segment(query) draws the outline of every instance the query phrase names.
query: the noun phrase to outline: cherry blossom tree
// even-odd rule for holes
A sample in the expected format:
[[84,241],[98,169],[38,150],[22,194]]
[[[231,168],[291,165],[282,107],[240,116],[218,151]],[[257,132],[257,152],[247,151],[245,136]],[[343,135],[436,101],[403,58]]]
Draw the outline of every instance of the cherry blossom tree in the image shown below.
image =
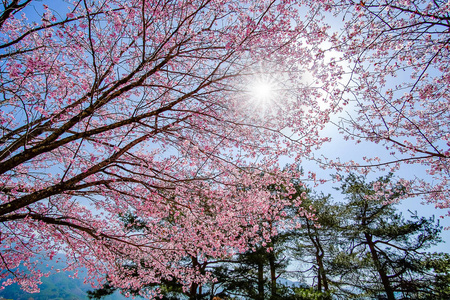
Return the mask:
[[[340,52],[342,60],[349,68],[348,80],[343,82],[341,98],[343,104],[349,104],[348,114],[338,125],[345,136],[358,142],[365,140],[385,145],[390,158],[386,160],[375,157],[367,157],[364,166],[388,168],[393,171],[406,164],[424,165],[429,176],[421,175],[411,183],[411,193],[424,194],[426,199],[438,207],[446,209],[450,207],[449,181],[450,177],[449,160],[450,154],[449,99],[450,66],[449,62],[450,20],[448,1],[407,1],[377,1],[325,1],[317,2],[324,10],[333,13],[338,20],[343,20],[342,28],[334,33],[332,40],[332,50]],[[347,166],[364,167],[350,162]]]
[[[131,289],[163,279],[179,278],[188,285],[209,278],[183,265],[183,257],[195,255],[201,262],[202,256],[223,257],[245,249],[249,243],[258,242],[259,235],[245,228],[271,218],[292,202],[270,195],[266,187],[275,184],[290,186],[285,176],[277,166],[280,155],[305,156],[327,139],[317,137],[335,106],[320,106],[317,98],[326,98],[324,79],[339,75],[340,70],[322,63],[320,45],[326,39],[325,28],[319,21],[312,21],[317,12],[312,10],[303,15],[297,6],[287,1],[197,0],[186,1],[144,0],[82,0],[54,1],[4,0],[0,21],[0,88],[1,92],[0,131],[0,275],[4,286],[17,282],[27,291],[37,292],[40,277],[39,262],[65,252],[69,271],[81,266],[88,267],[90,279],[106,274],[114,286]],[[251,92],[256,81],[269,86],[270,96],[261,97]],[[145,224],[143,230],[136,231],[123,217],[131,215],[137,224]],[[127,265],[140,275],[126,280]],[[306,72],[317,78],[312,86],[302,75]],[[268,228],[263,237],[270,239]]]

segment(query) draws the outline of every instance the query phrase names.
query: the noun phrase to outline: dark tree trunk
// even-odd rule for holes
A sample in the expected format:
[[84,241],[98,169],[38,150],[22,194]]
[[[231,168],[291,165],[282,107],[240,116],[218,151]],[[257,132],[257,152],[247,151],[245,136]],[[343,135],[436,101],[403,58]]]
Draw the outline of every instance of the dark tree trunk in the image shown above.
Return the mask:
[[375,248],[375,245],[370,234],[366,233],[365,232],[365,237],[371,253],[372,258],[376,267],[385,291],[389,300],[395,300],[395,296],[388,277],[385,270],[382,266],[379,259],[378,253]]
[[277,292],[276,289],[276,272],[275,259],[275,255],[273,251],[272,250],[269,254],[268,258],[269,258],[270,271],[271,281],[271,296],[272,298],[276,297]]
[[[197,300],[197,290],[199,286],[199,284],[195,282],[192,282],[190,286],[189,295],[189,299],[192,300]],[[192,263],[192,267],[195,269],[199,267],[200,267],[200,265],[197,259],[197,257],[193,256],[191,256]]]
[[258,265],[258,300],[264,300],[264,266],[262,262],[259,262]]
[[325,270],[323,263],[324,251],[322,246],[321,245],[320,240],[316,231],[314,227],[310,225],[310,224],[307,220],[306,224],[309,237],[316,250],[316,261],[318,269],[317,280],[318,278],[318,284],[317,289],[321,292],[323,287],[323,291],[328,291],[329,288]]
[[192,300],[197,300],[197,292],[198,284],[196,283],[191,283],[189,294],[189,299]]

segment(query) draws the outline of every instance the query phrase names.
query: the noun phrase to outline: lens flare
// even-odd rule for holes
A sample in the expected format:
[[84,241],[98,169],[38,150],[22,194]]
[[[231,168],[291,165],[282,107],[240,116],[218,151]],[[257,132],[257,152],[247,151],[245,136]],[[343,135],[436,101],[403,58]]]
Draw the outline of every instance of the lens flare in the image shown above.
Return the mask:
[[254,101],[262,103],[269,103],[273,98],[275,94],[275,89],[274,84],[269,81],[261,80],[258,81],[251,84],[250,84],[248,93],[252,97]]

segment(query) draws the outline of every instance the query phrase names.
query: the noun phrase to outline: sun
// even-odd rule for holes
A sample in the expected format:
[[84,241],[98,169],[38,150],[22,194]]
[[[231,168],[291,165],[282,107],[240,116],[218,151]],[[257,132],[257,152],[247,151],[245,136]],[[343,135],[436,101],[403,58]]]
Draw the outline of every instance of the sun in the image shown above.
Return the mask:
[[267,104],[267,103],[271,102],[275,95],[275,86],[272,81],[262,79],[256,81],[249,84],[248,91],[249,96],[255,101],[261,103]]
[[260,65],[249,71],[249,72],[239,83],[239,90],[241,91],[240,96],[242,96],[244,101],[239,104],[244,106],[253,113],[263,116],[266,116],[270,114],[276,114],[278,110],[281,106],[280,99],[282,99],[286,92],[284,76],[277,71],[276,66],[264,65],[262,62]]

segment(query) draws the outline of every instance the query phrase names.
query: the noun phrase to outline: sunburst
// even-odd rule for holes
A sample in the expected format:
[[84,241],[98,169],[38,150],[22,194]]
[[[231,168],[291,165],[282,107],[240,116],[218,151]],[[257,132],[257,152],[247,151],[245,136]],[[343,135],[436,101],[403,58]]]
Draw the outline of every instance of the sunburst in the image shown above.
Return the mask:
[[262,104],[267,104],[271,102],[271,101],[275,95],[275,87],[273,83],[267,80],[258,80],[253,83],[250,84],[248,93],[253,100]]

